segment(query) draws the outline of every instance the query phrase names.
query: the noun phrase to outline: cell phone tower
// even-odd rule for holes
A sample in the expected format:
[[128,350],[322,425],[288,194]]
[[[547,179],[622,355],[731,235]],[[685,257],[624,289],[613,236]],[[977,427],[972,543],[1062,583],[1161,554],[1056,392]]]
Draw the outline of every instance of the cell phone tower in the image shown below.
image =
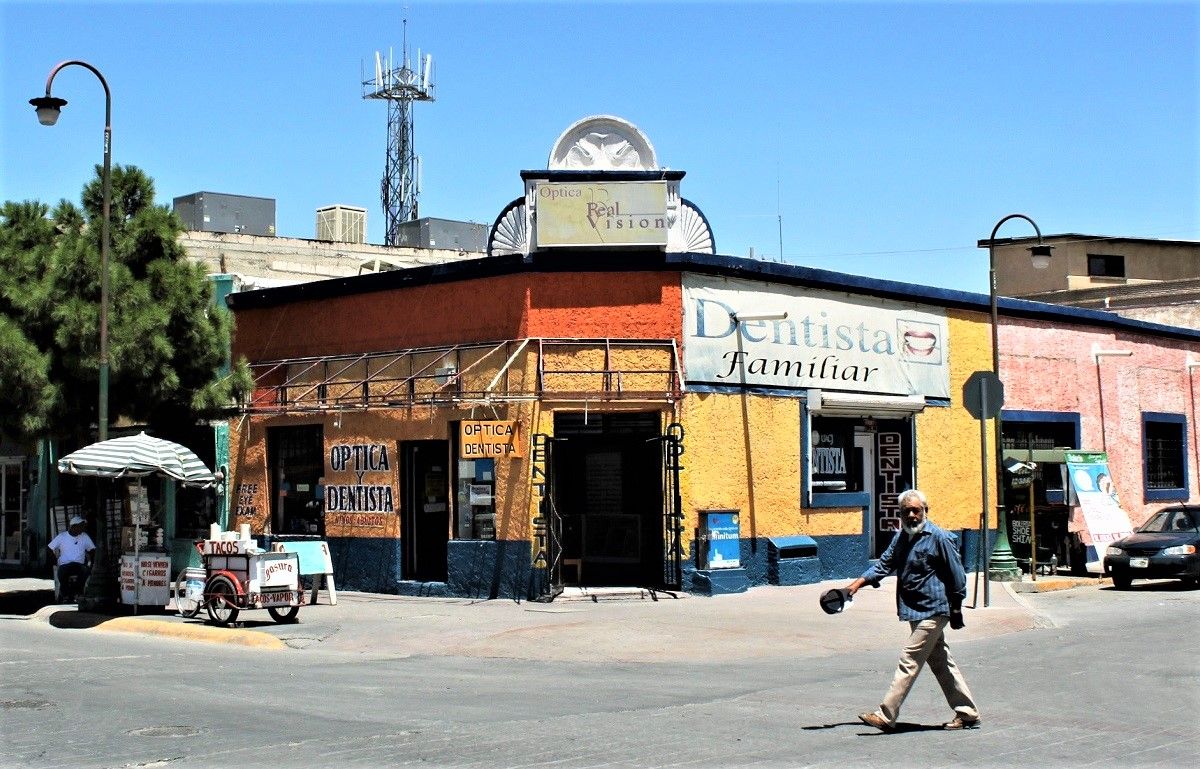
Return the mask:
[[401,224],[418,218],[418,200],[420,192],[420,158],[414,153],[413,102],[434,102],[434,85],[432,81],[432,55],[426,54],[423,59],[418,48],[416,71],[409,64],[407,44],[407,23],[405,19],[402,60],[401,66],[395,67],[390,49],[386,61],[380,52],[376,51],[374,79],[363,79],[363,98],[388,101],[387,152],[381,186],[381,196],[385,221],[385,245],[400,245],[399,230]]

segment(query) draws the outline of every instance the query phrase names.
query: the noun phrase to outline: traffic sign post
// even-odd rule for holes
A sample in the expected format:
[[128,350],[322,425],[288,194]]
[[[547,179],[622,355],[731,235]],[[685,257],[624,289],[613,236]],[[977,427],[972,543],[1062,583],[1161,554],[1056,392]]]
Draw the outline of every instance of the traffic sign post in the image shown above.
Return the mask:
[[[1005,400],[1003,384],[995,373],[990,371],[976,371],[968,378],[963,387],[963,402],[966,409],[980,424],[980,448],[982,485],[980,531],[980,553],[976,560],[975,594],[978,595],[979,572],[984,572],[984,607],[990,606],[990,589],[987,575],[990,569],[990,549],[987,542],[988,522],[987,508],[989,467],[987,461],[986,442],[986,420],[998,416]],[[1005,537],[1005,532],[1001,530],[997,537]],[[995,451],[1002,450],[998,444]]]

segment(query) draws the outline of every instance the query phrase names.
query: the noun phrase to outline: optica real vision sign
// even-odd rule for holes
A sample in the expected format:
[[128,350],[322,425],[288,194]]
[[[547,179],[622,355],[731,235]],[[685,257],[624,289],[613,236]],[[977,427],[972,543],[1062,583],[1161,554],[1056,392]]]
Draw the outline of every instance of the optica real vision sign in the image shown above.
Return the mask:
[[667,187],[665,181],[645,182],[546,182],[535,185],[534,192],[536,211],[536,242],[538,247],[576,247],[580,246],[645,245],[666,246],[668,227],[666,213]]

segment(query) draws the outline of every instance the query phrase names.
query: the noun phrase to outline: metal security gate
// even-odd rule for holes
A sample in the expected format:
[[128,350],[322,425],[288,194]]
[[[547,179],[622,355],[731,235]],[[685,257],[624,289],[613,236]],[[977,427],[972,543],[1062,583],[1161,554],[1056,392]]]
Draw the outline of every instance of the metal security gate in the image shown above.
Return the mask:
[[682,545],[683,519],[681,495],[679,481],[680,472],[683,468],[679,461],[685,450],[683,443],[684,431],[682,425],[672,422],[659,439],[662,443],[663,461],[663,493],[664,558],[663,585],[669,588],[678,589],[682,588]]
[[551,601],[563,591],[562,570],[562,520],[555,507],[555,495],[553,453],[554,438],[546,434],[538,433],[532,436],[532,463],[535,491],[540,494],[538,517],[534,519],[533,569],[543,569],[545,573],[536,600]]

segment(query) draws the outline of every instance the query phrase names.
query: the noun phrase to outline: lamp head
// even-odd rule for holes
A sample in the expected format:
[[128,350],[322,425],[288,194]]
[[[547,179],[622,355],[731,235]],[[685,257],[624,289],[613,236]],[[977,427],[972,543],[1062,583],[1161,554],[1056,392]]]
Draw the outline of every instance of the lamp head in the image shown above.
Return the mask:
[[60,114],[61,108],[67,104],[66,100],[48,95],[31,99],[28,102],[35,107],[39,122],[43,125],[51,126],[55,125]]
[[1048,268],[1051,259],[1053,247],[1040,243],[1029,248],[1033,267],[1040,270]]

